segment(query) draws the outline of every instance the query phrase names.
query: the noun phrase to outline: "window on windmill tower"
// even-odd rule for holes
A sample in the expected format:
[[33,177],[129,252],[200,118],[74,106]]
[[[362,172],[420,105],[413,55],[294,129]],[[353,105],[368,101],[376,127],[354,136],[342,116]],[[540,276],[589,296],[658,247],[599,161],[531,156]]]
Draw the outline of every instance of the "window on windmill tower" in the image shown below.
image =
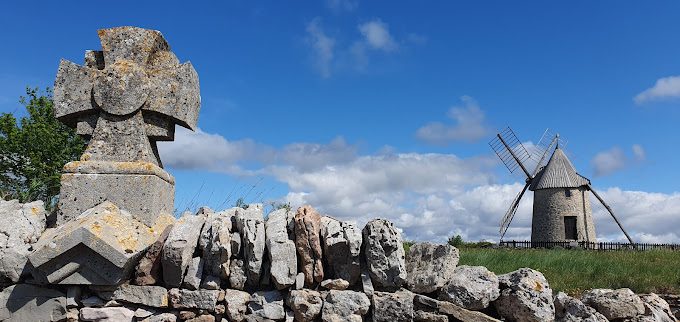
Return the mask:
[[568,240],[576,240],[578,239],[577,232],[577,217],[575,216],[566,216],[564,217],[565,239]]
[[571,193],[570,189],[565,189],[565,196],[566,198],[570,198],[571,197]]

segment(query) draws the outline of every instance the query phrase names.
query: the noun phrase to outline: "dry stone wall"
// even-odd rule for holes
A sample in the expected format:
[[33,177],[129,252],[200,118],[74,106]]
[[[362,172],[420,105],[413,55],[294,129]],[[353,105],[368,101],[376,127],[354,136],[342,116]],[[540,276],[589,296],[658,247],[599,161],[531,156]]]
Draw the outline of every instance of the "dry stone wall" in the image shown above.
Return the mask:
[[117,285],[79,285],[51,284],[31,275],[39,273],[26,258],[43,233],[46,214],[41,203],[20,204],[16,201],[0,201],[0,216],[7,224],[2,227],[17,242],[0,244],[4,255],[17,248],[23,256],[3,256],[0,263],[11,278],[4,278],[0,295],[0,321],[377,321],[622,321],[677,321],[668,303],[655,294],[638,296],[628,289],[611,290],[595,289],[578,299],[559,293],[554,296],[548,282],[540,272],[526,268],[498,276],[484,267],[458,266],[459,253],[456,247],[425,242],[415,244],[408,255],[404,254],[401,235],[393,224],[383,219],[374,219],[360,231],[354,223],[320,215],[309,205],[296,212],[285,209],[276,210],[264,217],[261,204],[216,212],[204,206],[196,214],[186,213],[170,228],[166,228],[137,261],[134,270]]

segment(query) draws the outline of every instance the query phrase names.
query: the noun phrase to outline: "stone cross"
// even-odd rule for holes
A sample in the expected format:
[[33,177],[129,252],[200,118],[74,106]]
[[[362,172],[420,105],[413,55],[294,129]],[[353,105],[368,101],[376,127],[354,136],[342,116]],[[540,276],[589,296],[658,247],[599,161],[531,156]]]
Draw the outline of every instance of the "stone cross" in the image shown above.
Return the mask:
[[145,162],[163,167],[157,150],[156,141],[173,141],[175,123],[194,130],[200,109],[200,100],[198,76],[190,62],[180,64],[175,55],[169,51],[170,47],[160,32],[134,27],[119,27],[98,31],[103,51],[86,51],[84,67],[63,59],[60,63],[54,87],[55,117],[62,122],[76,129],[79,134],[90,140],[87,150],[81,157],[81,161]]

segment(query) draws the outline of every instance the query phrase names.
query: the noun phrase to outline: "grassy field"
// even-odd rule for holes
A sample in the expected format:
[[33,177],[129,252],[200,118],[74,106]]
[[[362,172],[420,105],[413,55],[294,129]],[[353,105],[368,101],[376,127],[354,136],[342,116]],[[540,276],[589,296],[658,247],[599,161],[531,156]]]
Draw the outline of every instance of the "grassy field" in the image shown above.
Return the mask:
[[536,250],[461,248],[459,265],[484,266],[498,275],[510,272],[523,267],[533,268],[543,273],[554,292],[563,291],[573,296],[577,296],[588,290],[596,288],[609,288],[613,289],[625,287],[632,289],[635,293],[667,293],[680,294],[680,252],[656,250],[648,251],[615,251],[605,252],[574,250]]

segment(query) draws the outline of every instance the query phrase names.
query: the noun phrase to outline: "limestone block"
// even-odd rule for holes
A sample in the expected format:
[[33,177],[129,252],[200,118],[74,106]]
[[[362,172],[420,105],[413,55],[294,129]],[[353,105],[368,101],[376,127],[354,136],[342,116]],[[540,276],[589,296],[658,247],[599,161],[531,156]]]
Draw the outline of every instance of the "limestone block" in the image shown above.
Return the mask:
[[216,290],[220,288],[221,281],[219,277],[211,276],[207,276],[205,277],[204,277],[200,287],[204,289]]
[[252,204],[246,209],[237,209],[236,218],[237,227],[242,239],[243,255],[247,279],[247,283],[254,286],[258,285],[260,280],[265,244],[265,231],[262,204]]
[[239,322],[245,320],[245,316],[247,311],[247,305],[250,300],[251,296],[249,293],[237,290],[227,289],[225,297],[226,303],[226,315],[230,321],[235,321]]
[[57,217],[57,225],[62,225],[83,213],[85,211],[107,200],[130,213],[137,220],[148,226],[154,226],[161,213],[168,215],[172,215],[174,211],[174,179],[169,173],[158,166],[147,162],[73,161],[64,166],[61,182],[59,208],[59,213]]
[[80,319],[83,321],[103,321],[132,322],[135,316],[134,311],[124,307],[107,307],[103,308],[82,308],[80,311]]
[[287,305],[293,310],[296,321],[307,322],[313,321],[318,317],[321,312],[323,302],[319,292],[306,289],[301,290],[293,290],[288,293],[285,300]]
[[323,216],[321,219],[321,233],[323,244],[325,262],[327,271],[329,271],[333,277],[343,279],[349,282],[350,286],[354,284],[360,279],[361,269],[359,261],[359,255],[361,250],[362,238],[361,232],[354,222],[344,222],[329,216]]
[[324,301],[322,308],[322,321],[327,322],[351,321],[362,322],[362,316],[368,312],[371,304],[367,296],[363,293],[346,290],[342,291],[330,290]]
[[384,219],[377,218],[367,223],[362,232],[363,236],[364,253],[370,276],[373,282],[380,286],[388,288],[398,288],[405,282],[407,275],[405,264],[405,253],[401,236],[392,223]]
[[240,259],[232,259],[230,263],[230,272],[229,281],[232,288],[239,290],[243,290],[245,286],[247,279],[245,268],[245,264],[244,260]]
[[413,321],[416,322],[447,322],[449,321],[448,316],[441,314],[419,310],[415,310],[417,311],[414,311],[414,317]]
[[170,313],[161,313],[159,314],[153,315],[149,317],[142,320],[138,320],[141,322],[176,322],[178,317],[174,314]]
[[139,304],[151,307],[163,308],[168,307],[168,290],[161,286],[143,286],[122,284],[111,291],[99,291],[98,295],[107,300],[114,300],[120,302]]
[[322,251],[320,237],[321,220],[319,214],[309,205],[298,208],[294,218],[295,222],[296,248],[299,256],[301,269],[305,276],[305,285],[309,286],[316,282],[317,283],[322,281],[324,276],[322,260]]
[[209,275],[227,279],[229,274],[229,260],[231,256],[231,247],[230,243],[232,227],[232,218],[236,213],[234,209],[230,209],[217,213],[211,210],[206,216],[206,223],[201,232],[201,236],[199,240],[199,247],[202,253],[202,257],[205,262],[203,267],[205,275]]
[[618,290],[604,289],[594,289],[582,295],[581,300],[583,303],[594,308],[600,313],[610,320],[619,319],[629,319],[645,313],[645,309],[644,304],[638,295],[627,288],[617,289]]
[[186,274],[183,281],[183,287],[192,290],[197,290],[200,286],[203,272],[204,260],[200,257],[194,257],[191,261],[187,268]]
[[522,268],[512,272],[499,276],[499,283],[501,291],[500,296],[494,303],[496,309],[499,314],[506,319],[518,321],[531,321],[535,322],[546,321],[553,321],[555,318],[555,309],[552,294],[552,290],[544,276],[540,272],[527,268]]
[[156,220],[156,225],[150,227],[138,221],[130,214],[110,202],[106,201],[86,211],[74,220],[56,228],[46,231],[38,242],[34,246],[34,251],[29,257],[30,263],[40,271],[35,274],[42,274],[51,284],[78,284],[115,285],[130,277],[131,272],[144,252],[158,237],[165,227],[173,223],[174,218],[161,213]]
[[373,322],[408,322],[413,321],[414,308],[413,301],[413,294],[408,291],[400,291],[395,293],[381,292],[375,292],[372,298],[373,308]]
[[656,294],[651,292],[650,294],[640,295],[640,298],[643,302],[645,306],[645,311],[644,316],[649,318],[655,321],[672,322],[676,322],[677,320],[673,314],[670,306],[668,302]]
[[560,291],[554,298],[555,314],[555,322],[577,322],[581,321],[588,322],[607,322],[608,320],[594,309],[584,304],[578,299],[570,297],[566,294]]
[[259,291],[252,294],[248,304],[248,311],[254,316],[264,320],[281,320],[285,318],[285,312],[283,304],[283,297],[280,291],[275,290],[273,291]]
[[26,284],[17,284],[8,287],[0,292],[0,321],[11,321],[15,322],[32,321],[59,321],[66,318],[66,298],[64,294],[56,290],[38,287]]
[[201,230],[205,221],[205,216],[182,216],[176,223],[170,233],[163,247],[161,260],[163,271],[163,278],[167,286],[178,287],[182,282],[184,274],[191,260],[197,244]]
[[327,289],[340,290],[344,290],[348,288],[349,286],[349,282],[343,279],[326,279],[328,280],[323,280],[320,284],[320,286]]
[[38,201],[22,204],[15,200],[8,201],[0,200],[0,220],[4,221],[0,228],[0,283],[15,283],[19,281],[20,277],[28,273],[25,268],[30,252],[31,244],[36,242],[46,227],[46,213],[42,201]]
[[465,265],[454,268],[453,272],[448,272],[449,279],[448,283],[442,288],[439,297],[440,299],[448,301],[466,309],[475,310],[481,310],[486,308],[499,297],[500,293],[498,277],[483,266],[468,266]]
[[[500,320],[496,319],[485,314],[480,312],[468,310],[460,307],[452,303],[444,301],[440,301],[438,308],[438,312],[452,316],[456,320],[460,321],[479,322],[500,322]],[[526,321],[524,320],[515,320],[518,321]]]
[[213,312],[217,303],[220,291],[218,290],[206,290],[202,289],[194,291],[190,290],[173,288],[168,292],[169,298],[173,308],[180,309],[204,309]]
[[270,266],[270,275],[277,289],[282,289],[294,284],[297,271],[297,259],[294,238],[293,220],[294,214],[289,210],[284,208],[271,212],[267,217],[265,222],[266,240],[266,247],[268,251]]
[[162,280],[162,276],[160,274],[162,249],[169,234],[174,225],[168,225],[153,244],[148,249],[140,261],[136,268],[135,275],[135,283],[138,285],[152,285]]
[[428,242],[420,242],[411,246],[405,260],[407,275],[407,285],[410,290],[417,293],[429,293],[437,291],[444,286],[450,277],[454,276],[454,270],[459,260],[458,249],[450,245],[439,245]]

